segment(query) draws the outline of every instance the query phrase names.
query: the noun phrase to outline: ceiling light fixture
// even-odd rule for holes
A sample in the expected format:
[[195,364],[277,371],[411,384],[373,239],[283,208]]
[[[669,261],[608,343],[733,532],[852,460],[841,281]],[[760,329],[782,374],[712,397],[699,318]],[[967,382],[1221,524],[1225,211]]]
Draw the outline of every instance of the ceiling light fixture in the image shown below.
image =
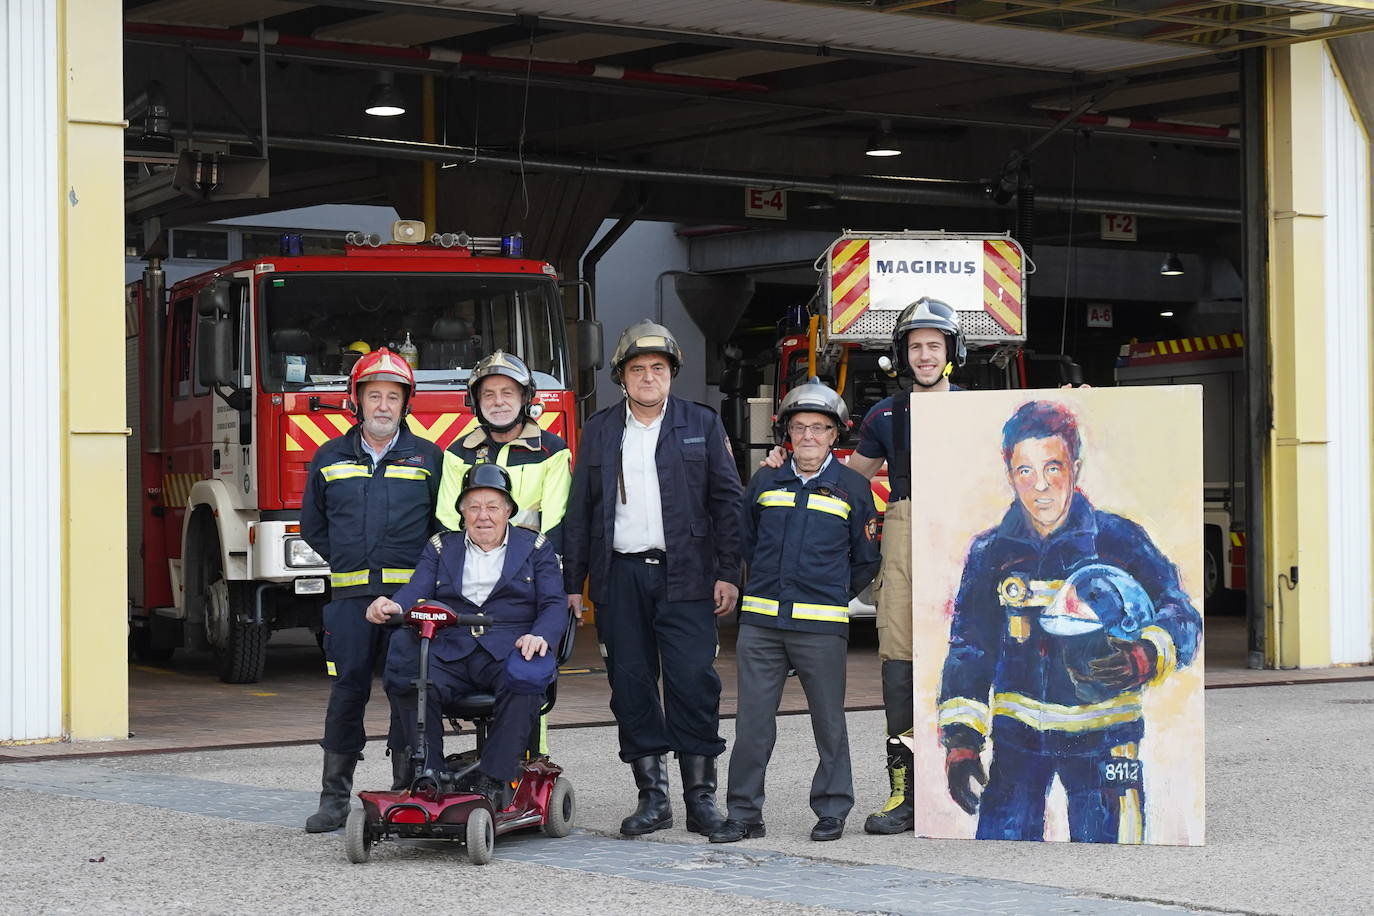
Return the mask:
[[394,74],[390,71],[379,71],[378,81],[372,88],[369,94],[365,111],[369,115],[380,117],[394,117],[406,113],[405,101],[394,85]]
[[865,154],[871,157],[887,157],[900,156],[902,152],[892,131],[890,119],[881,119],[877,129],[870,136],[866,145]]
[[1172,311],[1166,310],[1159,313],[1160,317],[1168,318],[1173,317],[1175,313]]
[[1160,268],[1160,275],[1170,277],[1183,275],[1185,271],[1178,253],[1169,253]]

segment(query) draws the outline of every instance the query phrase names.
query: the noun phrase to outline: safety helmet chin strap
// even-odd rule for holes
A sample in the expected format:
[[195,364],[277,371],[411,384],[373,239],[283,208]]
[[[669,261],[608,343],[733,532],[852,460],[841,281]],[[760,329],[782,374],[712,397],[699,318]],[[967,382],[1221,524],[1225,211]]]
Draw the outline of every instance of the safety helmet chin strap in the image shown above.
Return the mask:
[[953,363],[947,361],[943,370],[937,380],[929,383],[922,382],[919,376],[913,371],[910,373],[916,385],[926,389],[933,388],[948,380],[954,368]]
[[506,433],[515,428],[523,426],[525,419],[525,413],[522,409],[511,422],[505,424],[499,425],[492,423],[484,418],[482,420],[482,425],[486,427],[489,432],[502,433]]

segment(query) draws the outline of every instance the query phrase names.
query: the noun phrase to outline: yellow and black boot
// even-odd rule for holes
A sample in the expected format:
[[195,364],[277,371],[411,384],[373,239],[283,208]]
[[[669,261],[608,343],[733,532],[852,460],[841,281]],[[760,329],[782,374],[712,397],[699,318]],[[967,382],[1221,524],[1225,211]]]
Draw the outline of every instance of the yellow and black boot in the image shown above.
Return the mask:
[[887,740],[887,766],[890,784],[890,796],[881,810],[869,815],[864,824],[864,832],[872,834],[896,834],[914,830],[913,771],[913,753],[900,738],[890,736]]

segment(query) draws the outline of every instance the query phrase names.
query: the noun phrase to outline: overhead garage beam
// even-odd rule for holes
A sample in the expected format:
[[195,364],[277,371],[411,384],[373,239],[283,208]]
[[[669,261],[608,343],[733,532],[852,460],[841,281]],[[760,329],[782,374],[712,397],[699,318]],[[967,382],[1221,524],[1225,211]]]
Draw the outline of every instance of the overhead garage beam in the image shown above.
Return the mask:
[[[879,178],[829,179],[806,176],[716,170],[702,171],[640,165],[616,164],[542,156],[520,156],[468,147],[376,138],[279,133],[270,138],[272,147],[418,161],[438,161],[483,168],[616,178],[623,180],[735,187],[762,187],[827,195],[844,200],[913,205],[995,207],[982,183],[918,178]],[[1073,209],[1083,212],[1129,212],[1144,216],[1226,223],[1238,223],[1242,215],[1238,205],[1227,201],[1145,195],[1112,195],[1105,192],[1079,191],[1072,194],[1039,188],[1035,199],[1039,209]],[[198,138],[228,142],[244,142],[244,137],[197,129]]]

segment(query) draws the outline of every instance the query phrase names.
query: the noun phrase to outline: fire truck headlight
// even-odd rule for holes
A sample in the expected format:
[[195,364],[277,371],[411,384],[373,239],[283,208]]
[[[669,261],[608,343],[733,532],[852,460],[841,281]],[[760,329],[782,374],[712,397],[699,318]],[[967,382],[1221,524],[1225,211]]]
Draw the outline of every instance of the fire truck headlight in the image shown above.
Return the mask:
[[301,538],[288,538],[285,543],[285,562],[288,567],[296,568],[301,567],[322,567],[327,565],[326,561],[317,553]]

